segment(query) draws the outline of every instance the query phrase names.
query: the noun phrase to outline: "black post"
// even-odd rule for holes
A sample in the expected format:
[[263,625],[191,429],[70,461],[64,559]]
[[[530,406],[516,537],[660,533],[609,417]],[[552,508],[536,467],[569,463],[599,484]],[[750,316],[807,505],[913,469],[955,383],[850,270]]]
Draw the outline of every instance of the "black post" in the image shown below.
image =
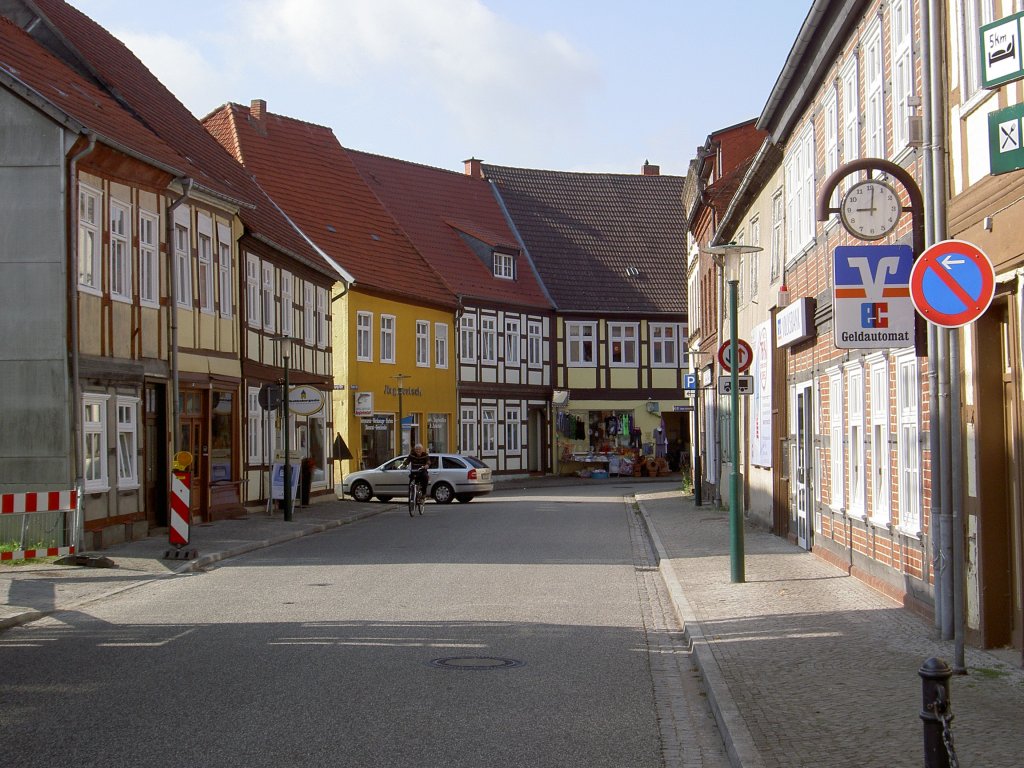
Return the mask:
[[950,756],[944,740],[944,724],[943,719],[952,720],[949,686],[952,670],[944,660],[932,657],[923,664],[919,671],[922,682],[922,709],[919,715],[923,722],[925,768],[950,768]]
[[702,392],[699,383],[699,372],[697,386],[694,390],[694,427],[691,442],[691,451],[692,455],[691,468],[693,475],[694,498],[696,506],[702,506],[702,488],[699,431],[700,431],[700,413],[699,408]]
[[284,378],[283,406],[284,450],[285,455],[283,473],[284,484],[283,495],[285,521],[292,521],[292,492],[290,468],[290,432],[289,428],[290,410],[289,402],[290,398],[289,375],[289,355],[287,351],[283,354]]

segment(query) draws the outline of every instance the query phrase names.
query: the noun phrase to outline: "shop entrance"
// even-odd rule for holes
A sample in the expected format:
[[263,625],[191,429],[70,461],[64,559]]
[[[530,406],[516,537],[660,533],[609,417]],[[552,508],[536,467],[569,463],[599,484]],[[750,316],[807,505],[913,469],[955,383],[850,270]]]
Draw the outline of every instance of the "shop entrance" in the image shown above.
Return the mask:
[[209,458],[207,450],[206,424],[203,414],[204,391],[194,391],[180,393],[179,430],[178,450],[186,451],[192,455],[193,461],[189,469],[191,474],[190,512],[193,519],[206,519],[207,509],[206,504],[207,466]]
[[162,383],[147,383],[145,387],[145,421],[144,488],[147,520],[150,527],[166,527],[168,523],[168,483],[169,467],[168,462],[166,385]]
[[662,416],[665,432],[665,442],[670,471],[689,471],[691,464],[690,409],[684,412],[665,412]]

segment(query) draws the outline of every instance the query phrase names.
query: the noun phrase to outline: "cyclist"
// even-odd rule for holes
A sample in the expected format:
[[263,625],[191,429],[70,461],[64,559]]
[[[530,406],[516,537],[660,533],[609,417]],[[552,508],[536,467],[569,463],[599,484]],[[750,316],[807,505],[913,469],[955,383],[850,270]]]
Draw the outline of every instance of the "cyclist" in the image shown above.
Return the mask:
[[427,492],[428,481],[429,475],[429,456],[420,443],[417,443],[407,457],[405,464],[410,471],[410,480],[416,479],[425,499]]

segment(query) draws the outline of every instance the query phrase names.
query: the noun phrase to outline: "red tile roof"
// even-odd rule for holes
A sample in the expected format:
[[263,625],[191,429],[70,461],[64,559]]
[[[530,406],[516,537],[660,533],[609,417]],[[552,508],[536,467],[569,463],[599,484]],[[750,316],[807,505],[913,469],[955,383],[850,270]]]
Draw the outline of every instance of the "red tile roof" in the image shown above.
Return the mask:
[[331,277],[341,277],[337,267],[316,250],[273,204],[245,170],[204,128],[201,123],[145,66],[124,44],[95,22],[62,0],[32,0],[25,5],[37,9],[42,23],[34,28],[31,34],[73,65],[90,73],[100,85],[150,129],[188,161],[185,172],[201,187],[219,196],[241,203],[239,215],[250,234]]
[[203,120],[209,131],[225,146],[231,149],[264,189],[274,198],[300,227],[355,277],[357,286],[402,298],[414,296],[425,303],[453,309],[456,299],[367,186],[330,128],[267,112],[259,119],[253,117],[248,107],[229,103]]
[[441,275],[452,291],[463,296],[539,308],[550,309],[551,304],[526,257],[520,257],[516,281],[494,277],[491,253],[494,248],[517,254],[521,249],[509,226],[488,182],[459,173],[348,149],[347,153],[370,187],[399,223],[419,250]]

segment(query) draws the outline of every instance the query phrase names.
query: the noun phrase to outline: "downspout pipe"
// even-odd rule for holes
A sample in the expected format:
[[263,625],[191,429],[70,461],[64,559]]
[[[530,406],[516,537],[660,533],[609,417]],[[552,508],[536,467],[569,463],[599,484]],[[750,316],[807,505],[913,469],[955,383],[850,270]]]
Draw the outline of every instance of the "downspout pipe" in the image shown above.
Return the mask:
[[[88,145],[72,156],[68,164],[68,193],[70,262],[67,272],[67,293],[70,301],[69,316],[70,375],[72,388],[71,417],[73,444],[72,452],[75,489],[81,494],[84,487],[84,454],[82,420],[82,391],[80,371],[80,340],[78,276],[79,272],[79,249],[78,162],[94,151],[96,144],[96,135],[86,130],[81,133],[88,139]],[[84,515],[78,515],[74,533],[76,548],[82,548],[84,535]]]
[[175,268],[174,270],[175,252],[174,236],[175,232],[174,213],[179,206],[188,200],[194,185],[192,177],[178,180],[182,183],[183,193],[167,207],[165,224],[166,232],[168,276],[168,289],[170,306],[169,317],[169,347],[172,387],[171,395],[172,411],[172,442],[174,454],[180,450],[180,384],[178,338],[178,303]]

